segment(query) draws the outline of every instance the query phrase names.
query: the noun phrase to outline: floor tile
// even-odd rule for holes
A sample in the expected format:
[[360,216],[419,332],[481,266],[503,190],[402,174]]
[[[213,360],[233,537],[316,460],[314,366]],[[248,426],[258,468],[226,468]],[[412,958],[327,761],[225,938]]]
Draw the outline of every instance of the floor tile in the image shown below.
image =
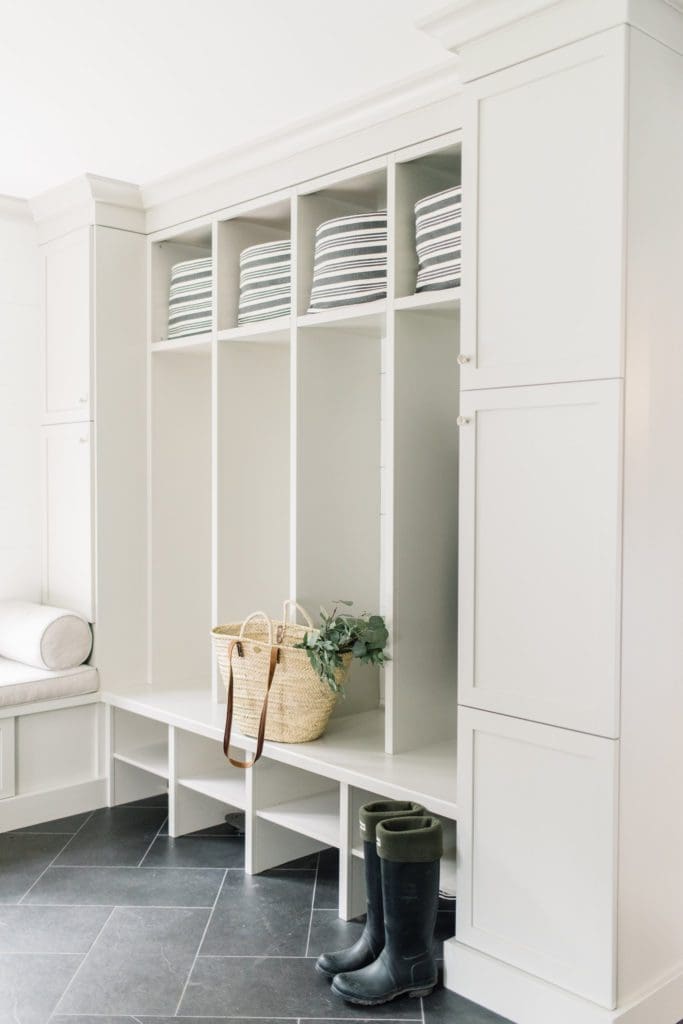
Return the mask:
[[83,958],[79,956],[0,955],[0,1023],[5,1024],[45,1024],[76,972]]
[[315,908],[320,909],[333,909],[338,908],[339,900],[339,852],[335,849],[328,849],[321,852],[319,862],[315,899]]
[[[52,1018],[50,1024],[139,1024],[138,1018],[131,1016],[100,1016],[55,1014]],[[153,1020],[158,1022],[164,1018],[153,1018]],[[168,1020],[175,1020],[175,1018],[166,1018]]]
[[357,921],[344,921],[339,918],[337,909],[333,910],[314,910],[312,917],[309,943],[308,948],[308,956],[317,958],[321,954],[325,952],[334,952],[347,948],[355,943],[363,931],[364,923]]
[[5,833],[0,836],[0,903],[16,903],[22,897],[68,841],[68,837],[51,835],[38,835],[27,833]]
[[62,865],[78,865],[137,866],[154,839],[166,816],[165,809],[156,807],[136,807],[121,806],[97,811],[69,844],[56,863]]
[[512,1024],[508,1020],[454,993],[439,987],[433,994],[423,1000],[424,1016],[425,1024]]
[[57,819],[47,822],[15,830],[13,834],[44,834],[69,835],[74,835],[90,816],[90,812]]
[[284,872],[272,871],[266,875],[250,876],[241,871],[228,872],[200,951],[200,955],[239,956],[305,956],[315,874],[311,871]]
[[139,1014],[161,1015],[174,1013],[195,956],[208,916],[208,910],[166,909],[126,909],[116,908],[58,1007],[60,1013],[83,1013],[116,1015]]
[[223,871],[214,869],[122,868],[84,867],[51,867],[43,876],[26,899],[27,904],[60,905],[113,906],[201,907],[211,907],[222,882]]
[[384,1007],[368,1008],[354,1008],[331,993],[329,982],[315,971],[313,959],[269,957],[201,957],[197,960],[179,1010],[180,1016],[221,1016],[229,1006],[231,1015],[249,1017],[267,1017],[336,1018],[342,1020],[422,1020],[419,999],[400,999]]
[[232,836],[199,836],[191,835],[173,839],[166,836],[159,836],[153,843],[142,862],[142,867],[187,867],[244,868],[244,841],[242,837]]
[[168,809],[168,793],[161,793],[149,797],[119,805],[121,807],[129,807],[133,808],[140,807],[163,808]]
[[75,907],[41,907],[22,905],[18,906],[0,906],[0,953],[65,954],[86,954],[110,915],[111,908]]

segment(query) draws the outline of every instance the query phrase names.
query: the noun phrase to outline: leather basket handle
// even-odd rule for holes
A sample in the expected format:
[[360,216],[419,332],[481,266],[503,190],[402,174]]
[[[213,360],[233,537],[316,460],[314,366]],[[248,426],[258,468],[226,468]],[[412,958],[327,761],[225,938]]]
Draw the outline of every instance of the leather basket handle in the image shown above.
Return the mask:
[[279,660],[279,649],[271,645],[270,652],[267,686],[260,717],[255,754],[251,760],[243,761],[232,757],[230,753],[230,744],[233,715],[233,672],[232,661],[234,648],[238,649],[238,656],[243,657],[242,645],[238,639],[231,639],[228,649],[229,675],[227,697],[226,721],[223,744],[223,753],[233,767],[244,769],[252,767],[261,757],[264,743],[269,696],[274,677],[276,667]]

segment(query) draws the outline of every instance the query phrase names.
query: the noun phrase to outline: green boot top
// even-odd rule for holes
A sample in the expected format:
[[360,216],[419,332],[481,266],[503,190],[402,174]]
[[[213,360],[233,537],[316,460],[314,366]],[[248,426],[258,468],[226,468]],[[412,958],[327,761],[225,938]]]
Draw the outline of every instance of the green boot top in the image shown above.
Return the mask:
[[376,842],[378,855],[384,860],[402,863],[425,863],[439,860],[443,852],[443,832],[441,823],[436,817],[426,816],[396,817],[379,822],[376,829]]
[[425,810],[420,804],[410,801],[401,801],[387,800],[371,802],[361,807],[359,814],[361,837],[364,841],[375,843],[376,837],[376,830],[378,823],[389,818],[413,816],[420,816],[425,814]]

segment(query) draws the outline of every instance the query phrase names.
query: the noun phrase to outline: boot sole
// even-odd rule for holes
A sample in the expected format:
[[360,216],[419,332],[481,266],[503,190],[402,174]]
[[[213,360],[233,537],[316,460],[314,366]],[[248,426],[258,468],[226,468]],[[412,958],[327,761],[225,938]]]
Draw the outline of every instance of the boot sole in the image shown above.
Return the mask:
[[325,970],[316,962],[315,967],[316,972],[329,980],[331,980],[336,976],[335,973],[331,973]]
[[394,993],[385,998],[371,999],[363,999],[359,997],[354,997],[340,991],[332,985],[332,991],[349,1003],[362,1006],[372,1006],[383,1005],[401,996],[406,995],[410,998],[419,998],[428,996],[433,992],[436,987],[436,982],[432,985],[416,989],[410,988],[405,988]]

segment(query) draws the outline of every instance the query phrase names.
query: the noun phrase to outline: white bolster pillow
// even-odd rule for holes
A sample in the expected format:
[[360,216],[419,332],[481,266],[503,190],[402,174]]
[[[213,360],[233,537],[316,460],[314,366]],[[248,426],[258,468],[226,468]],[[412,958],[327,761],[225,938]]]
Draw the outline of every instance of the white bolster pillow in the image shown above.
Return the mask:
[[21,601],[0,601],[0,656],[42,669],[59,670],[74,668],[81,665],[89,656],[92,645],[92,635],[89,623],[80,616],[63,609]]

